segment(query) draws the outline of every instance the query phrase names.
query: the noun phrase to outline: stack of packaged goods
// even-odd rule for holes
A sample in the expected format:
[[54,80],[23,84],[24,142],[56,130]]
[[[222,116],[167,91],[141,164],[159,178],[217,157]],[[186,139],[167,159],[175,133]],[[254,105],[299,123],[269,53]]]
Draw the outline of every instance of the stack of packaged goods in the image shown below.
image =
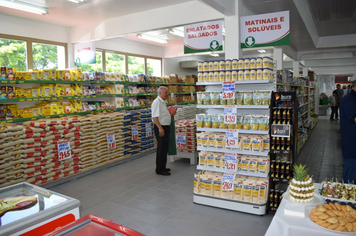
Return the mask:
[[[153,131],[153,127],[151,115],[151,110],[149,109],[142,109],[144,110],[140,110],[140,115],[141,123],[139,128],[139,132],[141,136],[141,151],[147,151],[153,148],[154,148]],[[148,126],[147,128],[145,127]]]
[[0,126],[0,179],[0,185],[3,186],[14,184],[23,181],[24,170],[23,170],[22,166],[25,159],[22,158],[23,147],[22,148],[23,141],[24,127],[20,125],[6,124]]
[[141,121],[140,120],[140,116],[138,112],[134,110],[133,111],[129,111],[124,114],[124,124],[123,133],[125,138],[124,141],[125,142],[124,149],[124,157],[128,157],[132,155],[138,154],[140,150],[141,141],[141,137],[139,136],[138,127]]
[[176,130],[176,135],[181,135],[185,134],[185,138],[184,138],[186,143],[185,148],[179,148],[183,146],[177,144],[177,151],[193,153],[196,152],[197,148],[196,135],[196,119],[188,119],[186,120],[182,120],[175,124]]
[[196,105],[180,105],[182,106],[177,106],[177,113],[174,117],[176,122],[177,121],[178,121],[186,119],[191,119],[195,117],[196,115]]
[[[6,181],[6,185],[24,181],[35,184],[40,185],[65,177],[75,174],[79,172],[79,153],[81,152],[80,141],[80,128],[78,127],[77,118],[68,118],[64,119],[46,119],[35,121],[26,121],[23,125],[1,126],[11,132],[2,133],[3,140],[7,139],[6,145],[9,147],[1,150],[4,152],[2,158],[6,174],[1,176],[1,181]],[[59,141],[63,141],[68,142],[71,147],[70,152],[58,152]]]

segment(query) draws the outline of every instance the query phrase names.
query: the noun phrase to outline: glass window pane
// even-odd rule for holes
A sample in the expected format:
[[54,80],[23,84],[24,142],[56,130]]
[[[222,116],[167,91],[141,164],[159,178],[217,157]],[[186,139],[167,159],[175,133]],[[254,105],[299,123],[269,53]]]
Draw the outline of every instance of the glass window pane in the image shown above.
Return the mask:
[[147,75],[152,76],[161,76],[161,60],[157,59],[149,59],[148,57],[147,62]]
[[106,58],[106,71],[109,72],[123,72],[125,75],[125,55],[118,54],[114,53],[107,53],[107,51],[105,54]]
[[96,62],[95,64],[81,65],[78,67],[81,68],[83,72],[99,71],[103,72],[102,67],[102,52],[98,52],[97,50],[96,55]]
[[15,68],[19,71],[27,71],[26,47],[26,43],[23,41],[12,40],[4,39],[0,38],[0,65],[3,66]]
[[32,44],[33,56],[33,68],[36,69],[65,69],[65,50],[63,46],[52,45],[48,44],[34,43]]
[[144,58],[140,57],[130,56],[128,56],[128,74],[133,75],[141,74],[145,74],[145,71]]

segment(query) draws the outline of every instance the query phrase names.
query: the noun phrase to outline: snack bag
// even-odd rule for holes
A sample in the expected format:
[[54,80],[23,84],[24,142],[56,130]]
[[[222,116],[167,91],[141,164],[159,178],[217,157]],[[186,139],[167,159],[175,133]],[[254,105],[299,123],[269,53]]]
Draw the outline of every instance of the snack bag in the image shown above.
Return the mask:
[[260,116],[255,115],[251,115],[251,130],[258,131],[256,130],[260,130],[259,129]]
[[212,123],[211,120],[211,116],[209,115],[204,115],[204,127],[207,128],[211,128]]
[[243,118],[243,129],[246,130],[250,130],[251,128],[251,115],[245,115]]
[[225,124],[224,119],[224,115],[220,115],[218,116],[219,120],[219,128],[222,129],[226,129],[227,128],[227,124]]
[[52,91],[51,86],[45,85],[47,86],[43,86],[42,89],[43,97],[52,97]]
[[215,136],[216,142],[216,148],[220,149],[224,149],[225,147],[225,143],[226,135],[224,134],[218,134]]
[[73,96],[72,91],[71,85],[69,84],[65,84],[63,85],[64,89],[64,96]]
[[220,126],[220,124],[219,115],[216,114],[211,116],[212,122],[212,128],[214,128],[218,129]]
[[67,113],[65,114],[69,113],[73,113],[73,110],[71,105],[70,102],[62,102],[63,110],[64,108],[64,113]]
[[238,129],[243,129],[243,115],[237,115],[236,118],[236,123],[235,128]]
[[260,105],[270,105],[271,97],[271,91],[261,91],[261,95],[262,99],[261,102],[262,104]]
[[209,148],[215,148],[216,146],[216,136],[215,138],[216,134],[212,133],[209,135]]
[[220,105],[227,105],[228,101],[227,103],[227,99],[224,98],[222,93],[219,94],[220,98]]
[[251,137],[247,135],[242,135],[242,150],[245,151],[251,151],[252,148]]
[[214,105],[220,105],[220,92],[211,92],[210,96],[211,98],[211,104]]
[[259,91],[254,91],[253,94],[253,105],[262,105],[262,93]]
[[204,92],[203,95],[203,105],[211,105],[210,92]]
[[244,96],[244,92],[236,92],[235,97],[235,101],[236,105],[244,105],[244,101],[243,100]]
[[65,96],[65,86],[64,88],[63,84],[57,84],[55,85],[56,89],[56,93],[57,97],[60,97]]
[[253,92],[251,92],[247,91],[249,92],[244,92],[244,105],[253,105]]
[[268,129],[269,120],[269,116],[265,115],[267,116],[261,116],[259,119],[259,130],[263,131],[267,131]]

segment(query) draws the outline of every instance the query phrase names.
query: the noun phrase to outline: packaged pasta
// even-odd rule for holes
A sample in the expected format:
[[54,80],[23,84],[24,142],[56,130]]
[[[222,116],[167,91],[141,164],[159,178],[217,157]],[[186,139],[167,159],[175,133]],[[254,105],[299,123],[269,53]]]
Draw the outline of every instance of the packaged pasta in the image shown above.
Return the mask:
[[199,105],[203,105],[203,92],[197,92],[197,104]]
[[245,202],[251,202],[252,185],[253,184],[248,183],[247,182],[244,186],[244,195],[243,197]]
[[220,149],[224,149],[225,147],[225,134],[218,134],[215,136],[216,142],[216,148]]
[[205,194],[209,196],[212,196],[213,190],[213,182],[211,178],[208,178],[205,182]]
[[262,138],[259,136],[255,135],[251,135],[251,145],[252,145],[251,149],[253,149],[250,151],[259,152],[263,151],[263,147]]
[[259,128],[260,116],[256,115],[251,115],[251,130],[255,130],[255,131],[259,130]]
[[211,115],[212,124],[212,128],[216,128],[216,129],[220,127],[220,124],[219,115],[215,114],[216,115]]
[[211,115],[205,114],[203,120],[204,118],[204,127],[207,128],[211,128],[212,123],[211,120]]
[[253,105],[262,105],[262,93],[259,91],[254,91],[253,94]]
[[267,116],[260,116],[259,119],[259,130],[263,131],[267,131],[268,129],[269,120],[269,116],[265,115]]
[[249,170],[250,163],[250,159],[249,156],[242,155],[241,158],[241,171],[246,172],[250,171]]
[[201,137],[202,133],[197,133],[196,135],[197,143],[197,147],[202,147],[202,141]]
[[238,129],[243,129],[243,115],[237,115],[236,118],[236,123],[235,128]]
[[246,130],[250,130],[251,128],[251,115],[245,115],[243,118],[243,129]]
[[242,141],[241,139],[242,145],[242,150],[245,151],[251,151],[252,148],[251,137],[247,135],[242,135]]
[[244,105],[253,105],[253,92],[247,91],[245,92],[244,93]]
[[204,92],[203,95],[203,105],[211,105],[210,92]]
[[212,133],[210,133],[209,136],[209,146],[208,144],[209,148],[215,148],[216,144],[216,134]]
[[222,161],[222,154],[220,153],[214,153],[214,160],[215,168],[221,168],[221,169],[223,168]]
[[234,200],[241,201],[242,201],[243,189],[243,182],[237,179],[235,179],[234,186]]
[[269,159],[268,159],[265,157],[260,157],[258,163],[258,172],[261,173],[268,173]]
[[269,152],[270,146],[270,138],[267,134],[266,136],[261,137],[262,139],[263,147],[262,151],[263,149],[263,152]]
[[254,157],[256,156],[252,157],[251,155],[249,166],[249,172],[257,173],[256,172],[258,171],[257,166],[258,168],[258,157]]
[[207,154],[206,152],[200,152],[199,155],[199,166],[206,166]]
[[235,95],[235,104],[238,105],[244,105],[244,101],[243,100],[244,96],[244,92],[236,92]]
[[200,135],[202,142],[201,140],[202,144],[202,147],[207,148],[208,148],[209,134],[210,133],[202,133],[201,136]]
[[265,198],[266,200],[266,189],[267,191],[266,185],[265,183],[261,183],[260,187],[259,198],[259,203],[264,203],[266,202]]
[[215,178],[214,181],[214,196],[219,197],[221,196],[221,178]]
[[218,116],[219,118],[219,128],[222,129],[226,129],[227,128],[227,124],[225,124],[224,119],[224,115],[220,115]]
[[198,182],[199,175],[198,175],[194,173],[194,193],[199,193],[199,189],[198,184],[199,186],[199,180]]
[[259,199],[259,197],[260,185],[256,185],[252,186],[252,195],[251,193],[252,197],[252,203],[258,203]]
[[271,91],[261,91],[261,100],[262,104],[260,105],[270,105],[271,95]]
[[199,128],[203,128],[204,126],[204,116],[206,115],[202,114],[198,114],[196,115],[196,119],[197,127]]
[[208,152],[207,155],[207,161],[206,166],[209,167],[213,168],[214,166],[214,153],[212,152]]
[[223,94],[221,93],[219,94],[220,98],[220,105],[227,105],[227,99],[225,98],[223,98]]
[[220,92],[211,92],[210,95],[211,101],[211,105],[220,105]]

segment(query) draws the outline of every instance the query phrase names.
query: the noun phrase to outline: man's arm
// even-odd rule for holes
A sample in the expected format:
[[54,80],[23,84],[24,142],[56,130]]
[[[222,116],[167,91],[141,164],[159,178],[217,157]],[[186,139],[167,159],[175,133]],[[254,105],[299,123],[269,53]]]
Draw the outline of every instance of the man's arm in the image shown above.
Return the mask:
[[159,130],[159,136],[162,137],[163,137],[165,133],[163,128],[160,123],[158,117],[153,117],[153,121],[158,128]]

